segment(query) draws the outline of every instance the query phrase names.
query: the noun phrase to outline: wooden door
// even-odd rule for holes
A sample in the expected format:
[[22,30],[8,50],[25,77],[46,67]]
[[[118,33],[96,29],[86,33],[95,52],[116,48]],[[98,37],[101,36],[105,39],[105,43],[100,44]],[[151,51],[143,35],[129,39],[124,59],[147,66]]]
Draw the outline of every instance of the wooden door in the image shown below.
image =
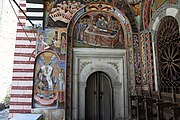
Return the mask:
[[109,78],[105,73],[101,72],[95,72],[88,77],[86,90],[85,101],[85,112],[86,120],[111,120],[112,118],[112,91],[111,82]]

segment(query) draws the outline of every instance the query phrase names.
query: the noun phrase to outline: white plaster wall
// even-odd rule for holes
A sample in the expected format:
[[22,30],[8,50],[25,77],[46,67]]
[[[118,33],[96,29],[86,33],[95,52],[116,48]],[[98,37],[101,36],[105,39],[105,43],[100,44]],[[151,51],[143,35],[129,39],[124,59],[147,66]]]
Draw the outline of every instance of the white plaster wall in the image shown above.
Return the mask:
[[[13,62],[15,43],[16,33],[17,19],[13,11],[9,2],[9,0],[0,0],[0,72],[0,84],[1,88],[0,93],[1,94],[0,98],[0,102],[1,102],[3,98],[4,98],[12,80],[12,78]],[[18,10],[16,6],[14,6],[17,12],[17,10]],[[15,0],[18,2],[19,2],[19,0]]]

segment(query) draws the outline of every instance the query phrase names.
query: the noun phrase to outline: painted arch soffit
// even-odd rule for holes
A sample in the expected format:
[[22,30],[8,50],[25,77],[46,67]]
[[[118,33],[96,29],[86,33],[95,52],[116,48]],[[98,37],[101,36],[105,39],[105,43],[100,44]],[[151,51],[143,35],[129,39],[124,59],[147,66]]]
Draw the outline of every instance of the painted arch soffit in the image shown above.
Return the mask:
[[[81,29],[84,29],[83,33],[85,37],[83,38],[86,44],[88,43],[90,45],[103,47],[122,48],[131,47],[133,46],[132,35],[132,28],[128,18],[126,16],[122,11],[117,8],[105,3],[101,2],[95,2],[97,3],[92,3],[85,6],[80,9],[74,14],[69,23],[68,28],[68,35],[67,35],[69,43],[72,43],[72,41],[78,41],[78,36],[79,38],[79,42],[82,42],[80,38],[82,36],[77,34],[78,30],[80,33],[81,31],[79,27],[85,27]],[[108,41],[110,41],[114,39],[119,40],[119,41],[113,41],[104,45],[100,43],[92,43],[92,41],[86,41],[86,38],[89,39],[93,37],[98,37],[99,40],[100,35],[100,39],[104,39]],[[119,42],[119,46],[115,43]],[[91,36],[86,36],[86,34],[88,34]],[[76,48],[76,43],[75,46]]]

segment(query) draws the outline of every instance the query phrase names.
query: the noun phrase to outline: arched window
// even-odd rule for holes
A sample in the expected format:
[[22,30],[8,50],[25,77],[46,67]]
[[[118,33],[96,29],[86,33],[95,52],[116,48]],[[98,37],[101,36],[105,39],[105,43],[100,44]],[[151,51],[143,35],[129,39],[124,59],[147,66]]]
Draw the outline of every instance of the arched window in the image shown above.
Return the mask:
[[159,26],[158,30],[157,39],[157,43],[158,61],[158,70],[159,76],[160,88],[162,92],[171,92],[173,86],[174,88],[174,89],[177,94],[180,93],[180,43],[178,38],[179,36],[179,28],[178,23],[175,18],[171,17],[172,16],[167,16],[160,21],[162,21]]

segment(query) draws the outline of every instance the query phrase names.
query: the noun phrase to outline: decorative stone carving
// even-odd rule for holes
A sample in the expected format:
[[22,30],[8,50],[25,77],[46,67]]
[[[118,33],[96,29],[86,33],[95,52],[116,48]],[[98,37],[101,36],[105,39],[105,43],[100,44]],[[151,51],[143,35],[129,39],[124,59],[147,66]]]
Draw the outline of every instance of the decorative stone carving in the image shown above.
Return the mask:
[[106,63],[111,65],[116,69],[117,73],[119,73],[119,69],[118,62],[108,62]]
[[80,62],[80,74],[87,65],[93,63],[91,62]]

